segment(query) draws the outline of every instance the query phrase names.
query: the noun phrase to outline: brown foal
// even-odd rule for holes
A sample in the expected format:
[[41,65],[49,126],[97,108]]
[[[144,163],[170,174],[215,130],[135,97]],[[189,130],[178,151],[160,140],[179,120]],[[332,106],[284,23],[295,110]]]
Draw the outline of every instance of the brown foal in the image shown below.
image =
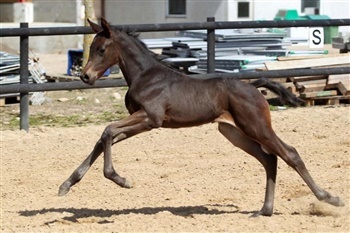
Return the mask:
[[269,106],[266,100],[256,87],[265,86],[280,95],[282,99],[291,104],[297,104],[299,100],[279,84],[265,79],[261,79],[251,84],[244,83],[236,79],[228,78],[196,79],[170,68],[157,60],[155,55],[150,52],[138,38],[124,31],[112,28],[105,20],[101,19],[101,26],[89,21],[91,27],[97,34],[92,43],[88,62],[82,72],[81,78],[83,82],[92,85],[111,65],[118,64],[122,71],[129,88],[125,98],[125,103],[130,115],[124,119],[107,126],[90,154],[85,160],[60,187],[59,192],[60,196],[67,194],[72,186],[81,180],[84,175],[100,154],[104,153],[104,176],[122,187],[131,188],[130,183],[113,169],[111,149],[112,145],[142,132],[146,132],[159,127],[175,128],[196,126],[217,121],[219,130],[230,142],[256,158],[264,167],[267,178],[264,205],[254,216],[263,215],[272,216],[275,189],[277,160],[277,155],[294,169],[303,179],[318,199],[335,206],[344,206],[343,202],[318,186],[312,178],[295,148],[286,144],[276,135],[271,126]]

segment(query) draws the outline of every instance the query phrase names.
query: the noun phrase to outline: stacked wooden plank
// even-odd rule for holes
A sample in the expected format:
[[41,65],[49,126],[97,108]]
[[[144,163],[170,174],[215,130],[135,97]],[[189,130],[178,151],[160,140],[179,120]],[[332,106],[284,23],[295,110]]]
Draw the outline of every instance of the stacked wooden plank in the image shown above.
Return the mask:
[[[288,81],[283,84],[291,91],[298,96],[306,101],[306,105],[325,104],[338,104],[342,102],[348,103],[350,99],[350,74],[342,74],[340,75],[326,75],[314,76],[294,77],[286,79]],[[350,55],[346,54],[331,54],[333,55],[313,56],[285,57],[278,58],[278,61],[270,62],[265,62],[266,69],[270,70],[293,69],[322,68],[338,66],[346,66],[350,65]]]

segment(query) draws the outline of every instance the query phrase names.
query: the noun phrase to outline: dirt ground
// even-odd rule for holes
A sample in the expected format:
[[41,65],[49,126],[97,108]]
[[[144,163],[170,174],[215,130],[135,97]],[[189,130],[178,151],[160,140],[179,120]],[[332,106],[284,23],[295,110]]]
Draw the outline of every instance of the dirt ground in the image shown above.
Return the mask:
[[[113,146],[113,158],[115,169],[132,183],[133,189],[123,189],[103,177],[103,157],[99,158],[80,183],[76,184],[66,196],[62,197],[57,196],[59,186],[87,156],[100,136],[106,124],[89,124],[85,126],[56,127],[50,126],[31,127],[29,133],[18,130],[0,130],[1,170],[1,232],[350,232],[350,155],[350,105],[345,105],[290,108],[286,110],[271,111],[273,126],[277,134],[287,143],[296,147],[317,183],[332,194],[341,197],[345,203],[345,207],[334,207],[318,201],[295,171],[279,159],[276,191],[274,216],[251,218],[252,214],[261,208],[264,199],[265,175],[262,166],[253,158],[229,143],[217,130],[217,124],[210,124],[199,127],[173,130],[161,129],[139,135]],[[86,115],[110,111],[114,112],[123,103],[122,99],[115,98],[115,93],[124,94],[125,89],[110,89],[50,92],[46,96],[51,100],[40,106],[30,106],[30,115],[42,113],[57,115],[77,114]],[[66,56],[61,54],[53,59],[42,58],[45,67],[54,67],[48,72],[60,72],[65,70]],[[2,113],[18,114],[18,104],[1,108]],[[61,97],[69,100],[60,102]],[[77,101],[78,96],[85,101]]]
[[64,197],[57,196],[59,186],[83,160],[88,154],[104,129],[103,125],[65,128],[49,127],[31,128],[29,133],[17,130],[1,131],[1,232],[8,232],[350,232],[349,218],[350,157],[349,106],[327,106],[305,107],[272,112],[273,125],[278,135],[285,141],[297,148],[312,175],[319,185],[333,194],[341,197],[345,203],[345,207],[335,207],[319,202],[297,174],[283,162],[279,161],[274,213],[272,217],[249,218],[253,212],[261,208],[264,196],[265,176],[263,169],[256,160],[233,146],[218,132],[216,123],[199,127],[175,130],[161,129],[141,134],[114,146],[113,151],[114,164],[118,172],[129,179],[133,185],[133,189],[122,189],[103,177],[103,158],[98,159],[83,179]]

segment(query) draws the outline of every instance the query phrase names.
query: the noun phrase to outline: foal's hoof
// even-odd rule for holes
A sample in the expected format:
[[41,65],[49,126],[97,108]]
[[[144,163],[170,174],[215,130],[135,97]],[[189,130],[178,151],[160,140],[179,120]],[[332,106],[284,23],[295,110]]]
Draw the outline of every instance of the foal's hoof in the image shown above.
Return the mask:
[[63,196],[67,194],[69,192],[70,188],[71,187],[68,187],[63,183],[60,187],[59,189],[58,196]]
[[272,211],[268,211],[260,210],[261,211],[257,211],[253,213],[250,217],[253,218],[259,217],[260,216],[264,216],[268,217],[272,216]]
[[250,217],[251,218],[256,218],[260,216],[260,214],[261,216],[260,211],[257,211],[253,213]]
[[345,206],[345,203],[343,201],[339,199],[338,206]]
[[329,198],[322,200],[325,202],[334,206],[340,207],[341,206],[345,206],[345,203],[338,197],[329,197]]
[[128,188],[128,189],[132,188],[132,186],[129,181],[125,179],[124,185],[121,186],[124,188]]

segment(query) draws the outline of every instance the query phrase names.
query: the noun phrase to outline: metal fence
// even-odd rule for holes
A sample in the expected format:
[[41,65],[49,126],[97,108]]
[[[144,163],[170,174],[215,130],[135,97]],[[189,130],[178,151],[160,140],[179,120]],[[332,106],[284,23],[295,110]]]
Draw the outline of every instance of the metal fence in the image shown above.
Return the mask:
[[[245,79],[264,77],[270,78],[299,76],[341,74],[350,73],[350,67],[324,68],[320,69],[288,70],[262,71],[257,72],[225,74],[213,74],[215,69],[215,29],[231,29],[254,28],[275,28],[298,27],[316,27],[339,26],[350,26],[350,19],[306,20],[276,21],[254,21],[216,22],[213,17],[209,17],[206,22],[190,23],[145,24],[112,26],[118,29],[127,29],[139,32],[168,31],[193,30],[207,29],[207,50],[208,74],[204,75],[192,75],[198,78],[225,77]],[[29,130],[29,92],[80,89],[113,87],[126,86],[125,80],[100,80],[93,86],[88,85],[81,82],[57,83],[28,84],[28,69],[29,37],[34,36],[74,35],[79,34],[89,34],[93,33],[90,27],[58,27],[36,28],[29,28],[27,23],[21,23],[19,28],[10,28],[0,29],[0,37],[20,37],[20,84],[13,84],[0,87],[0,93],[4,94],[9,93],[20,93],[20,129]]]

